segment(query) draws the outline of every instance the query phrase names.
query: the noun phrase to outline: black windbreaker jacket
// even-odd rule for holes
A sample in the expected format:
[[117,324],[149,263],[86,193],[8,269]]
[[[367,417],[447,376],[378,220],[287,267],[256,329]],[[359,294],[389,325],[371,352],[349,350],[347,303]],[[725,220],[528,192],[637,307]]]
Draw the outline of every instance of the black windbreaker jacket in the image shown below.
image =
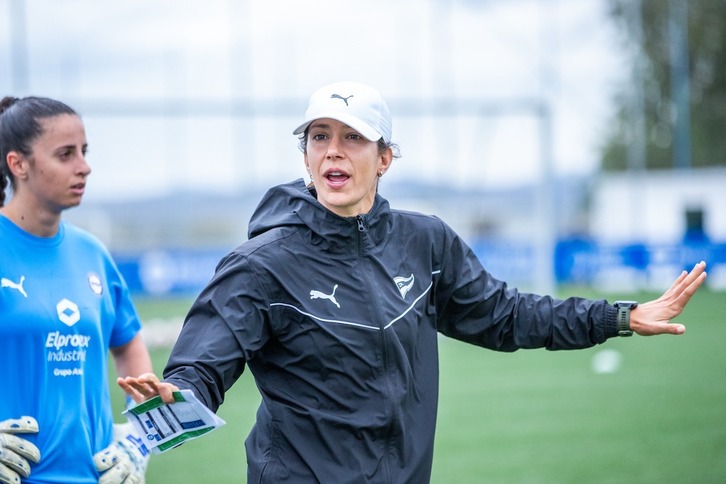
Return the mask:
[[301,180],[272,188],[262,200],[250,221],[250,238],[219,262],[215,275],[192,306],[164,371],[165,380],[193,391],[214,412],[247,364],[263,397],[253,429],[247,439],[248,482],[397,483],[426,483],[430,479],[438,398],[437,333],[493,350],[512,351],[523,348],[571,349],[589,347],[616,335],[615,309],[606,302],[572,298],[563,301],[519,292],[491,276],[461,238],[437,217],[390,209],[388,202],[378,195],[369,214],[343,219],[324,208]]

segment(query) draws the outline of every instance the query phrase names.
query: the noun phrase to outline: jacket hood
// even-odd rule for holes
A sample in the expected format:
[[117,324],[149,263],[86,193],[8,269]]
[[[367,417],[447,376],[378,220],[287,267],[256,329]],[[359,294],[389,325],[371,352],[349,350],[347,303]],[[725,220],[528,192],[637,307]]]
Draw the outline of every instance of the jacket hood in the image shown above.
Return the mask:
[[306,225],[298,214],[302,208],[308,205],[319,205],[316,199],[307,187],[302,178],[289,183],[270,188],[259,203],[250,220],[248,228],[248,238],[253,238],[275,227],[297,225]]

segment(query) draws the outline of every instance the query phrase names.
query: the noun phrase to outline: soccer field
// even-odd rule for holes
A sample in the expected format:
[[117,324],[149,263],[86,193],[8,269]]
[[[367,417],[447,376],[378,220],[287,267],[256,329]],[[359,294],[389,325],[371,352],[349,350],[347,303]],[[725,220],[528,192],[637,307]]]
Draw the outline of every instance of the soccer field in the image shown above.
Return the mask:
[[[443,338],[440,345],[441,373],[440,405],[432,483],[707,483],[726,482],[726,350],[726,294],[701,290],[678,320],[688,325],[685,336],[638,337],[613,339],[596,348],[571,352],[521,351],[510,354],[496,353]],[[149,484],[206,482],[211,483],[245,482],[244,440],[253,422],[260,397],[249,374],[245,373],[227,396],[219,414],[228,424],[206,436],[152,458],[146,478]],[[138,308],[144,320],[162,317],[182,317],[191,301],[138,301]],[[605,349],[619,352],[619,365],[612,374],[593,372],[593,358]],[[153,350],[155,369],[160,374],[170,350],[163,348]],[[607,299],[628,298],[643,301],[654,298],[653,294],[607,295]],[[120,408],[120,390],[114,403]]]

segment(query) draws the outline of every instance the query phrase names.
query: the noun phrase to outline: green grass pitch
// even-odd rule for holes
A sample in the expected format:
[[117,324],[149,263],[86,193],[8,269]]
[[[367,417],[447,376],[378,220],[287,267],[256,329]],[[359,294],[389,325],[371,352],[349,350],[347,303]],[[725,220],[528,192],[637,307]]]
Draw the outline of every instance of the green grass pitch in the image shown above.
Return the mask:
[[[647,483],[726,483],[726,294],[701,289],[679,320],[688,326],[685,336],[615,338],[596,348],[571,352],[521,351],[510,354],[495,353],[443,338],[440,347],[441,373],[440,404],[432,483]],[[228,424],[205,436],[151,459],[146,480],[151,484],[191,482],[229,483],[245,481],[244,440],[253,422],[259,396],[250,375],[246,372],[227,396],[219,414]],[[136,303],[144,321],[161,317],[182,317],[191,301],[140,301]],[[593,356],[602,349],[614,349],[621,354],[621,366],[615,373],[597,374],[592,369]],[[160,374],[170,350],[164,348],[152,350],[155,368]],[[656,294],[617,294],[604,297],[644,300],[653,299]],[[114,394],[114,403],[120,415],[121,390]]]

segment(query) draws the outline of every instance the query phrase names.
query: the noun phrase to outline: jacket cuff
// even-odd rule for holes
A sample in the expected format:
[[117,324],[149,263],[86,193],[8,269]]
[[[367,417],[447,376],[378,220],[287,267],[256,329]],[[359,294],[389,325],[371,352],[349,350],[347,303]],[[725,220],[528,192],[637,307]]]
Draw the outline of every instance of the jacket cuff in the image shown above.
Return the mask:
[[617,321],[617,311],[614,306],[609,303],[605,305],[604,310],[603,329],[605,338],[607,339],[613,337],[618,336]]

